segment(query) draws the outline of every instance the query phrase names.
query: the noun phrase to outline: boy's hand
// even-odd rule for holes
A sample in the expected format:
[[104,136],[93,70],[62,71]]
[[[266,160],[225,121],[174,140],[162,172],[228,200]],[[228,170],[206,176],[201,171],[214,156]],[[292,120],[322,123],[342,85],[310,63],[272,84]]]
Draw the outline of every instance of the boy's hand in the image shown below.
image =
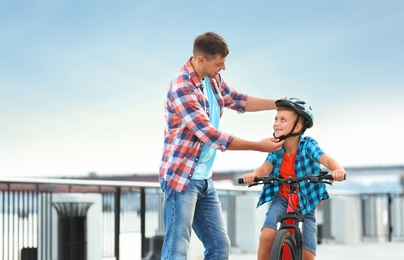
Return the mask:
[[332,172],[332,176],[334,181],[344,181],[345,179],[346,172],[345,171],[341,169],[337,169]]
[[245,184],[249,185],[255,182],[254,181],[254,180],[256,176],[253,172],[249,173],[248,173],[243,176],[243,180]]

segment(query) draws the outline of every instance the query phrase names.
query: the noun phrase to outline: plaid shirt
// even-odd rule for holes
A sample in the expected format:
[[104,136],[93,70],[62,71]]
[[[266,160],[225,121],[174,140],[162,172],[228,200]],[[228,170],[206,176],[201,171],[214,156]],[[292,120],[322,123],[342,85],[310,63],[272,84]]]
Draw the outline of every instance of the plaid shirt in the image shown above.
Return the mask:
[[[305,175],[320,173],[321,168],[320,167],[319,159],[324,153],[313,138],[309,137],[302,137],[301,135],[294,166],[297,179]],[[300,182],[298,187],[299,191],[298,196],[299,201],[303,215],[307,214],[317,207],[321,200],[325,200],[329,198],[329,196],[324,183],[315,184],[308,182]],[[264,186],[259,200],[257,206],[258,207],[266,202],[271,201],[278,193],[280,184],[276,182],[272,184],[265,184]],[[272,164],[274,168],[271,174],[275,176],[280,177],[279,169],[282,162],[282,158],[284,153],[284,148],[280,150],[269,154],[266,161]]]
[[[209,119],[209,103],[202,91],[204,87],[197,76],[193,68],[189,59],[186,64],[182,67],[176,78],[170,84],[167,94],[165,104],[165,117],[167,124],[164,133],[164,145],[160,168],[160,177],[165,179],[170,187],[177,191],[181,192],[185,191],[192,177],[196,165],[201,154],[203,145],[207,145],[212,148],[224,151],[232,141],[234,137],[226,133],[220,131],[214,128]],[[224,107],[236,110],[242,114],[245,110],[247,99],[247,95],[242,94],[229,87],[223,80],[219,74],[216,78],[211,78],[210,83],[216,98],[220,107],[220,116],[222,116]]]

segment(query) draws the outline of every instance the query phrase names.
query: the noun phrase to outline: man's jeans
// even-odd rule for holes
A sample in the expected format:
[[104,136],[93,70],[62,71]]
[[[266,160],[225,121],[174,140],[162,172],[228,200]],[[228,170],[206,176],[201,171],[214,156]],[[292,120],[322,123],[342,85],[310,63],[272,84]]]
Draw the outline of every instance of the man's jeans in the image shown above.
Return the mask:
[[230,241],[224,226],[223,216],[219,199],[211,179],[206,180],[191,180],[190,184],[185,192],[177,192],[169,187],[166,181],[161,180],[160,184],[164,194],[163,213],[166,232],[164,240],[161,259],[168,260],[186,260],[191,234],[191,226],[198,237],[202,242],[205,248],[204,257],[210,260],[217,260],[228,259],[230,248]]

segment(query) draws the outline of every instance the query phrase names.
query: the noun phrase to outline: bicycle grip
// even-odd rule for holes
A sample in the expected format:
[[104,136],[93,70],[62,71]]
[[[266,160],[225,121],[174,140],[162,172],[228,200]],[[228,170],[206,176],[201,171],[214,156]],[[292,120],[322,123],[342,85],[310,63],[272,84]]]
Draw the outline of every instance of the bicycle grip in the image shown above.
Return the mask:
[[[244,178],[238,178],[238,184],[245,184],[245,183],[243,179]],[[254,178],[254,182],[260,182],[258,181],[262,180],[262,178],[256,177]]]
[[[324,175],[324,179],[331,180],[333,180],[333,178],[331,174],[326,174],[328,175]],[[346,173],[344,176],[344,180],[346,180]]]

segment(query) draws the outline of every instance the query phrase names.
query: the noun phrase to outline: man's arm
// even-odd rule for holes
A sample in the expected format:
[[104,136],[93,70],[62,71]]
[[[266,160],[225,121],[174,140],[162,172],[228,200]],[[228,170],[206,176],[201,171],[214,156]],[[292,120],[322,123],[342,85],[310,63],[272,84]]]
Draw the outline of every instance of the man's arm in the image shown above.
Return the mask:
[[248,96],[246,106],[245,112],[253,112],[267,110],[272,110],[276,109],[275,101],[277,100],[273,99],[267,99],[250,96]]
[[246,140],[236,137],[234,137],[230,144],[227,148],[227,150],[248,150],[264,152],[273,152],[278,150],[282,148],[284,141],[278,141],[278,139],[272,138],[267,138],[257,142],[258,141],[252,141]]

